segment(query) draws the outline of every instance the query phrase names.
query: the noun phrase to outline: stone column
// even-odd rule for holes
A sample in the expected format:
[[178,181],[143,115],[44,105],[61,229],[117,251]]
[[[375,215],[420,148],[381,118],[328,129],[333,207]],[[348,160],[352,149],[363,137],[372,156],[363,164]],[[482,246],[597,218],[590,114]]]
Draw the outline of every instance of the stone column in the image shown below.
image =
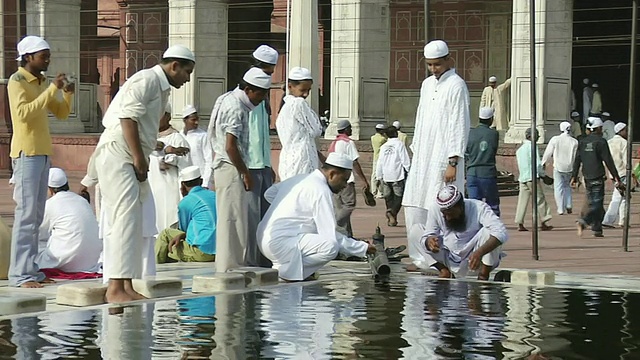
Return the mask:
[[336,122],[345,119],[352,123],[353,131],[352,138],[356,140],[373,134],[376,123],[387,122],[388,112],[388,91],[390,55],[390,33],[389,0],[332,0],[331,55],[331,87],[330,124],[325,137],[332,140],[336,135]]
[[314,79],[311,95],[306,99],[310,104],[314,111],[319,112],[319,89],[318,85],[322,80],[319,65],[319,60],[318,47],[319,43],[318,34],[318,0],[291,1],[290,26],[290,44],[287,74],[290,69],[297,66],[309,69]]
[[27,34],[41,36],[51,45],[51,63],[46,74],[49,79],[53,79],[59,72],[65,73],[69,77],[75,77],[76,87],[76,94],[73,99],[71,113],[66,121],[51,120],[50,127],[52,133],[84,133],[84,126],[79,115],[79,104],[78,97],[80,93],[80,85],[79,81],[80,71],[80,18],[81,0],[40,0],[36,1],[27,1],[26,16]]
[[215,100],[226,91],[228,32],[227,33],[228,6],[226,0],[169,0],[169,45],[182,44],[194,51],[196,58],[196,65],[190,81],[178,89],[173,89],[171,98],[173,113],[172,115],[174,126],[179,129],[183,128],[182,115],[182,109],[189,104],[195,105],[198,110],[203,128],[207,127]]
[[[559,133],[559,123],[568,119],[568,112],[571,88],[570,84],[572,57],[572,30],[573,0],[537,0],[536,5],[536,64],[537,92],[537,128],[540,134],[540,142],[546,142],[553,136]],[[513,1],[512,50],[511,122],[505,137],[505,143],[520,143],[524,138],[524,133],[531,123],[530,78],[530,56],[529,45],[530,41],[529,0]]]

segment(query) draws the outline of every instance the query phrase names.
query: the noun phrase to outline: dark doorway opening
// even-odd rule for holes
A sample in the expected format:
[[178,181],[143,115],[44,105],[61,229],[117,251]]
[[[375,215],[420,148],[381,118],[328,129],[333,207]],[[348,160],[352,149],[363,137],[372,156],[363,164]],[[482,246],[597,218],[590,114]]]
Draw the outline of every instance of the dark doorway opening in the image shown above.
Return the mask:
[[[572,86],[577,100],[577,109],[582,115],[583,111],[583,79],[587,78],[592,82],[597,83],[602,96],[603,110],[609,112],[615,122],[627,122],[628,113],[630,44],[632,8],[632,0],[582,0],[574,1],[573,28]],[[636,141],[640,138],[640,128],[635,127],[633,136]],[[640,109],[640,102],[637,97],[635,101],[636,115]]]

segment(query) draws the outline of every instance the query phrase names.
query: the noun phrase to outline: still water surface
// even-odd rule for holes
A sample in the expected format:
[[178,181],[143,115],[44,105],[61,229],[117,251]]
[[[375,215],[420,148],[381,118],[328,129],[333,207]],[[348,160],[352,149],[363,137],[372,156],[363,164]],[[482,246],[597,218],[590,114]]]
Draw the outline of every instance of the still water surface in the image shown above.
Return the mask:
[[271,359],[526,359],[530,354],[539,353],[550,359],[640,359],[640,294],[613,292],[524,287],[436,280],[424,277],[399,277],[389,286],[382,287],[366,280],[281,286],[265,291],[240,294],[229,294],[175,301],[163,301],[127,308],[123,315],[109,315],[107,310],[75,311],[0,321],[0,359]]

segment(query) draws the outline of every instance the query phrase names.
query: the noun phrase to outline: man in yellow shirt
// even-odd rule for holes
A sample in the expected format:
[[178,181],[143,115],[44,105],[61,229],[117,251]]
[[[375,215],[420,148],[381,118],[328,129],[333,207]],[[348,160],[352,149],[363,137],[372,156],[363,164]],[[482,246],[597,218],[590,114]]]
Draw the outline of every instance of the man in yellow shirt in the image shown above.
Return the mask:
[[[50,60],[50,46],[44,39],[36,36],[27,36],[19,42],[18,47],[20,67],[10,78],[7,87],[13,130],[10,155],[14,163],[14,177],[15,183],[14,198],[16,202],[15,219],[13,226],[9,280],[10,285],[19,287],[34,288],[42,288],[42,283],[53,282],[37,269],[35,261],[38,251],[38,234],[43,218],[48,189],[48,176],[52,151],[52,145],[49,130],[48,111],[60,119],[66,119],[70,112],[71,97],[74,91],[74,84],[67,81],[65,74],[58,74],[50,84],[42,73],[47,70]],[[63,102],[58,99],[59,90],[63,90]]]

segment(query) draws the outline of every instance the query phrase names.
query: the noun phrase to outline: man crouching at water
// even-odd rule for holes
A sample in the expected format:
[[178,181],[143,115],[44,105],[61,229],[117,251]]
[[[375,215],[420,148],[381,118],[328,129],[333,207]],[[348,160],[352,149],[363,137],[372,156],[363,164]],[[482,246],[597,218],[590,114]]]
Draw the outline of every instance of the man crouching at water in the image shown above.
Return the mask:
[[439,191],[435,203],[428,213],[426,227],[415,226],[410,235],[409,241],[416,241],[422,259],[413,260],[417,266],[424,269],[435,266],[439,271],[440,278],[463,277],[467,274],[468,270],[478,270],[478,280],[488,280],[490,272],[498,266],[502,255],[501,250],[508,237],[507,231],[504,225],[487,204],[478,200],[464,199],[460,191],[453,185],[447,185]]

